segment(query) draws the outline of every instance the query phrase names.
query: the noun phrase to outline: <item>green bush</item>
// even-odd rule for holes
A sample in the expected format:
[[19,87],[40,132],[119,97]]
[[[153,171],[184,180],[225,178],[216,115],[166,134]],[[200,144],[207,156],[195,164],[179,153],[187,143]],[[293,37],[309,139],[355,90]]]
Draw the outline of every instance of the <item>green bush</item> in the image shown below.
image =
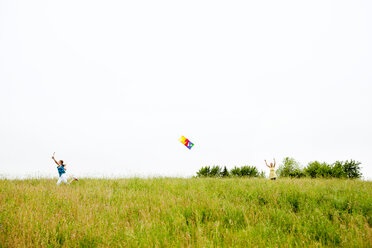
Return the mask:
[[204,166],[206,167],[202,167],[197,173],[197,177],[217,177],[221,176],[221,167],[219,166],[213,166],[212,168],[209,166]]
[[345,173],[347,178],[352,178],[350,179],[359,178],[363,175],[362,174],[360,171],[361,168],[360,167],[361,162],[357,162],[354,160],[349,160],[351,161],[346,160],[343,164],[344,173]]
[[321,177],[325,178],[332,177],[332,166],[327,164],[328,163],[323,162],[320,166],[318,170],[318,175]]
[[210,176],[210,166],[204,166],[206,167],[202,167],[197,173],[197,177],[206,177]]
[[300,165],[294,158],[286,157],[283,161],[281,165],[279,167],[277,171],[278,176],[281,177],[301,177],[305,176],[305,175],[300,167]]
[[242,166],[240,169],[240,175],[243,176],[254,177],[258,177],[259,174],[257,168],[254,166]]
[[240,168],[235,166],[232,170],[231,168],[230,174],[233,176],[241,176],[241,172]]
[[306,175],[312,177],[312,178],[321,177],[325,178],[332,177],[333,175],[332,166],[331,166],[326,163],[325,162],[321,163],[317,161],[313,161],[315,162],[310,162],[306,168],[304,168],[304,171]]
[[313,161],[315,162],[310,162],[306,168],[304,170],[307,176],[309,176],[313,178],[316,178],[317,176],[318,170],[320,166],[320,163],[317,161]]
[[197,173],[197,177],[228,177],[232,176],[239,177],[265,177],[265,173],[263,171],[259,172],[257,168],[254,166],[249,166],[235,167],[229,171],[228,170],[225,165],[223,168],[219,166],[213,166],[212,168],[209,166],[205,166],[200,169]]
[[297,167],[294,171],[289,174],[290,177],[297,178],[301,178],[306,176],[306,175],[302,169],[298,168]]
[[337,161],[333,164],[332,169],[332,177],[339,178],[346,178],[347,176],[344,170],[344,162],[340,161]]
[[229,177],[230,174],[225,165],[224,168],[222,172],[221,173],[221,177]]
[[213,177],[219,177],[221,173],[221,167],[219,166],[213,166],[210,171],[210,176]]
[[326,163],[325,162],[321,163],[317,161],[311,162],[308,165],[304,170],[306,175],[311,177],[313,178],[320,177],[327,178],[331,177],[340,178],[348,178],[352,179],[361,177],[360,166],[358,166],[362,163],[352,160],[348,161],[348,160],[344,162],[342,161],[337,161],[332,165],[330,165]]

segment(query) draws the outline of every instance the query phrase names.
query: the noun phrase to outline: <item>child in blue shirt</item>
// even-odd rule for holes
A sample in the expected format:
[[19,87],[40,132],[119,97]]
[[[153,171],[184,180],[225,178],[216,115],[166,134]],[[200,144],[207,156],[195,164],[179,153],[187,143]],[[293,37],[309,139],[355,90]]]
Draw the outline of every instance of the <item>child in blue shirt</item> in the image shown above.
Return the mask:
[[62,182],[66,184],[70,184],[74,181],[78,181],[79,180],[75,177],[69,182],[68,183],[65,173],[66,175],[66,166],[63,161],[64,160],[60,160],[58,163],[54,157],[53,155],[52,158],[57,165],[57,169],[59,174],[59,178],[57,182],[57,185],[60,185]]

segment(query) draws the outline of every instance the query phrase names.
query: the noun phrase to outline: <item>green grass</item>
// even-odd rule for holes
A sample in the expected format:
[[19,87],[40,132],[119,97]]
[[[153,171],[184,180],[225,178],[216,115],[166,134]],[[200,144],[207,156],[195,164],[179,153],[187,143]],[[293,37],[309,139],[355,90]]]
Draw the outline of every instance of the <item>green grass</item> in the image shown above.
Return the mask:
[[274,181],[263,179],[176,179],[170,178],[148,179],[106,179],[83,179],[73,185],[56,187],[56,180],[0,180],[0,247],[372,247],[372,182],[347,180],[295,179],[285,179]]

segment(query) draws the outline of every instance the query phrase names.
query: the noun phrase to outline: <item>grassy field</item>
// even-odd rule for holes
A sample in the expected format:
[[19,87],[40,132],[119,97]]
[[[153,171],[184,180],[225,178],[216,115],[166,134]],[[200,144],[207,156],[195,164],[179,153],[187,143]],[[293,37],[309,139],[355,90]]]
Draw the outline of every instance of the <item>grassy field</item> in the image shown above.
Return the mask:
[[0,180],[0,247],[336,247],[372,247],[372,182],[347,180],[293,179],[285,179],[274,181],[263,179],[179,179],[172,178],[143,179],[83,179],[73,185],[56,187],[56,180]]

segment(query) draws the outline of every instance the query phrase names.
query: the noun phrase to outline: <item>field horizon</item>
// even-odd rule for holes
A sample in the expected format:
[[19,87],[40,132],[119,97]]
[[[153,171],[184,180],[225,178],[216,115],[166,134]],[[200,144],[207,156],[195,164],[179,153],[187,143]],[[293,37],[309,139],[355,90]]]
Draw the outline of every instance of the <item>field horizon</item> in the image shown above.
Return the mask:
[[55,186],[56,179],[0,179],[0,247],[337,247],[372,247],[372,182],[359,180],[335,179],[281,179],[274,181],[255,178],[179,178],[157,177],[155,178],[135,178],[113,179],[82,178],[77,182],[70,185]]

